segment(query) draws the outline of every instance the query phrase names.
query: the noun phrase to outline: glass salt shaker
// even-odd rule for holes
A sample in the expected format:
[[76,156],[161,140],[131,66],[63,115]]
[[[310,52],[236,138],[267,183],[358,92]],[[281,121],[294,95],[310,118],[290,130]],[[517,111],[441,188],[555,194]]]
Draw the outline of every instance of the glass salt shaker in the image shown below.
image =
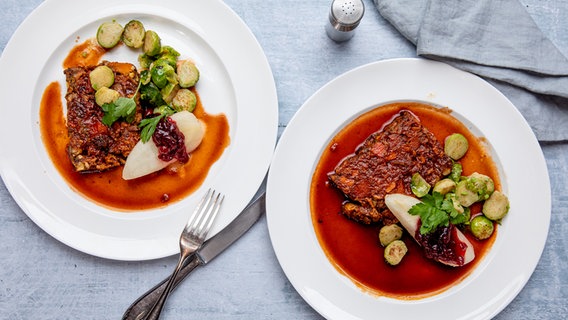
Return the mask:
[[326,33],[331,39],[337,42],[345,41],[351,39],[364,14],[365,7],[361,0],[334,0],[331,5],[331,8],[329,14],[329,22],[326,26]]

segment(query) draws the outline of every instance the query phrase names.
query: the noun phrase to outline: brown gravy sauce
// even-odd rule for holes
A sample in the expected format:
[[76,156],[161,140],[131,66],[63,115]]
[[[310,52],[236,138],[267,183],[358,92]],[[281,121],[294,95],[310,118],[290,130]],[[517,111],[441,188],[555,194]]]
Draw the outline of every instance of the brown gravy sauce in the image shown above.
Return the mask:
[[[43,142],[54,165],[73,190],[81,194],[92,201],[109,208],[125,211],[141,210],[162,207],[173,202],[178,201],[195,191],[204,181],[211,167],[221,156],[224,150],[230,143],[228,120],[224,114],[212,115],[205,111],[197,93],[198,101],[197,106],[193,113],[206,125],[206,132],[202,142],[198,148],[191,153],[189,161],[185,165],[174,164],[158,172],[136,179],[128,181],[122,179],[122,167],[101,173],[79,173],[75,171],[68,157],[66,150],[68,140],[65,115],[62,103],[62,88],[58,82],[53,82],[46,87],[40,105],[40,131]],[[98,64],[106,51],[97,45],[91,38],[77,45],[72,49],[63,64],[63,68]]]
[[[475,248],[476,258],[466,266],[457,268],[447,266],[426,258],[419,247],[406,231],[402,239],[410,250],[398,266],[390,266],[384,261],[382,248],[378,239],[379,226],[365,226],[348,219],[340,214],[340,207],[345,198],[338,190],[329,184],[327,176],[343,158],[353,153],[357,147],[372,133],[378,130],[404,108],[415,114],[428,129],[442,142],[447,135],[457,132],[464,134],[470,143],[470,147],[465,157],[460,160],[463,167],[463,176],[476,172],[483,173],[493,178],[497,189],[501,188],[496,167],[483,145],[482,139],[476,137],[459,121],[450,115],[450,109],[440,109],[420,103],[406,102],[386,105],[367,112],[350,123],[335,136],[324,150],[312,178],[310,193],[310,202],[312,221],[319,242],[328,258],[339,272],[350,278],[353,282],[365,291],[381,296],[386,296],[398,299],[419,299],[437,294],[457,284],[470,274],[495,241],[496,231],[490,239],[483,241],[476,240],[469,232],[464,232]],[[480,213],[481,207],[478,203],[471,207],[472,216]]]

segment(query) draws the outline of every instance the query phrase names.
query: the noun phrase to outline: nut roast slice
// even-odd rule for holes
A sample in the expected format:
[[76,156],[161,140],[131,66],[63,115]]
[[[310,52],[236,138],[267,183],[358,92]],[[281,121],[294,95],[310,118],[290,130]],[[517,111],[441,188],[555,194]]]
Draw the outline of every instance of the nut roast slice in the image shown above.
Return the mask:
[[[130,123],[122,120],[116,121],[110,128],[102,122],[104,111],[95,102],[95,91],[92,87],[89,78],[89,73],[98,66],[83,67],[79,66],[64,70],[67,84],[67,92],[65,97],[67,102],[67,124],[69,141],[67,151],[69,157],[76,171],[81,172],[95,172],[107,170],[124,164],[126,158],[134,146],[141,139],[138,126],[142,117],[141,109],[138,101],[134,120]],[[130,98],[136,93],[139,81],[139,75],[134,64],[102,61],[101,65],[106,65],[112,69],[115,76],[115,80],[111,88],[119,92],[120,96]]]
[[377,223],[390,224],[398,222],[396,218],[385,205],[384,199],[387,194],[396,193],[412,195],[410,184],[411,176],[415,173],[419,173],[429,184],[433,185],[451,171],[452,161],[444,152],[442,145],[430,131],[422,125],[419,119],[409,111],[403,110],[380,130],[370,135],[357,149],[355,153],[342,160],[328,176],[333,185],[343,192],[346,198],[341,209],[342,214],[358,222],[366,224]]

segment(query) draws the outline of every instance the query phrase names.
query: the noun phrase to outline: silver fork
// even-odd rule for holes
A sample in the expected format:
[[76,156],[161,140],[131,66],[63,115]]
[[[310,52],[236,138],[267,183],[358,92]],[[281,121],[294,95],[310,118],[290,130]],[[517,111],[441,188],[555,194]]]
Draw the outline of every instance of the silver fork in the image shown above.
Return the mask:
[[177,265],[171,276],[163,293],[144,319],[148,320],[153,319],[158,319],[169,294],[172,290],[174,281],[179,271],[184,264],[187,258],[201,247],[212,225],[214,219],[217,214],[224,199],[224,196],[214,190],[209,189],[198,205],[193,214],[187,223],[180,237],[180,257]]

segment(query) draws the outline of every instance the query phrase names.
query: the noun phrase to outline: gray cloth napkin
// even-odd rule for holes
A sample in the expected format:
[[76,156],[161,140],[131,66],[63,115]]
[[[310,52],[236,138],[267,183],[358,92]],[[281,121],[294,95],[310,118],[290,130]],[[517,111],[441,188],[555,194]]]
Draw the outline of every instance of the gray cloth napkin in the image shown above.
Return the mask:
[[381,15],[395,27],[403,36],[416,45],[417,55],[446,63],[458,68],[478,75],[486,80],[507,96],[523,115],[540,141],[568,141],[568,60],[550,40],[546,38],[518,0],[458,0],[454,1],[440,0],[373,0]]

